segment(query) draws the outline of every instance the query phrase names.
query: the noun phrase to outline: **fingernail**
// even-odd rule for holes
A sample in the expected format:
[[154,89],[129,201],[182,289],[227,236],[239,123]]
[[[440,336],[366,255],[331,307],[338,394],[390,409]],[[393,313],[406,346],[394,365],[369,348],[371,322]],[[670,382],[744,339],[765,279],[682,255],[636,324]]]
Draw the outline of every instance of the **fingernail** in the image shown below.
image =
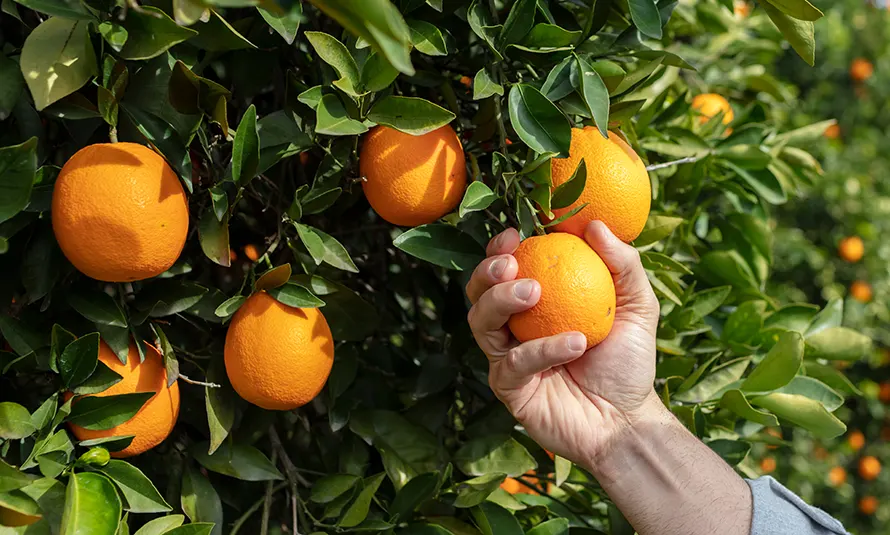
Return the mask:
[[569,350],[574,352],[581,351],[586,349],[586,339],[584,335],[580,334],[573,334],[568,337],[566,341],[567,346]]
[[515,284],[513,288],[513,292],[516,297],[521,300],[524,301],[528,300],[530,297],[534,288],[534,282],[529,280],[523,280]]
[[495,279],[499,279],[505,271],[507,264],[507,259],[501,258],[492,262],[489,269],[491,277]]
[[494,242],[493,242],[495,247],[500,247],[503,241],[504,237],[504,233],[500,233],[494,238]]

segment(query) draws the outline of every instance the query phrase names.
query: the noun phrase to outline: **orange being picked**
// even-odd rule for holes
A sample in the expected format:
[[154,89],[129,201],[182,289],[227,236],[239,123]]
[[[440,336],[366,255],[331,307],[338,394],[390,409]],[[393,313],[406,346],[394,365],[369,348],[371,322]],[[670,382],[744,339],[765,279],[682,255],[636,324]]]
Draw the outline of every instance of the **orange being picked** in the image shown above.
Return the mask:
[[[507,477],[499,487],[503,489],[511,495],[519,494],[538,495],[541,494],[533,488],[514,478]],[[532,470],[523,475],[523,479],[531,485],[536,486],[540,486],[541,482],[539,478],[536,476],[536,472]],[[548,482],[546,484],[546,492],[551,492],[552,484]]]
[[875,496],[868,495],[861,498],[858,504],[858,508],[861,513],[865,515],[872,515],[876,512],[879,505],[879,501]]
[[865,444],[865,438],[862,432],[857,430],[853,430],[849,435],[847,440],[849,445],[853,451],[859,451]]
[[829,472],[828,477],[829,481],[832,486],[837,487],[845,483],[847,476],[846,470],[840,466],[834,466]]
[[258,292],[251,296],[236,312],[227,331],[224,353],[227,375],[233,387],[242,398],[262,408],[273,410],[288,410],[304,405],[313,399],[325,385],[333,364],[334,346],[331,332],[323,314],[316,308],[295,308],[281,303],[265,292]]
[[838,252],[840,257],[847,262],[855,263],[860,261],[864,254],[864,244],[862,239],[858,236],[850,236],[842,239],[839,244]]
[[859,57],[853,60],[850,67],[850,77],[856,82],[863,82],[869,79],[873,75],[874,69],[873,64],[867,59]]
[[704,94],[700,94],[694,97],[691,104],[692,108],[700,113],[699,121],[703,124],[708,122],[712,118],[722,112],[723,116],[721,121],[723,125],[727,125],[733,121],[734,115],[731,105],[723,96],[713,93],[708,93]]
[[433,222],[452,211],[461,201],[466,185],[466,167],[464,153],[457,135],[448,124],[431,132],[417,136],[407,134],[386,126],[377,126],[364,136],[360,157],[360,172],[363,177],[363,190],[368,201],[375,212],[388,222],[402,226],[416,226]]
[[530,309],[510,317],[508,325],[515,337],[521,342],[572,331],[582,332],[586,335],[588,349],[603,341],[611,330],[615,315],[616,297],[612,276],[606,265],[584,240],[572,234],[562,232],[531,237],[524,240],[513,254],[519,266],[517,278],[529,278],[538,281],[541,287],[541,297],[537,304]]
[[859,461],[858,468],[858,472],[861,478],[867,481],[871,481],[877,478],[881,471],[881,463],[875,456],[864,456]]
[[769,456],[764,458],[763,458],[760,464],[761,471],[765,474],[769,474],[775,471],[777,464],[775,458]]
[[54,187],[52,203],[52,223],[56,238],[64,254],[78,270],[95,279],[110,282],[136,281],[156,276],[169,269],[181,254],[187,235],[189,222],[187,198],[176,174],[161,156],[147,147],[131,143],[92,144],[75,153],[62,168]]
[[860,302],[867,303],[871,301],[872,297],[872,288],[866,281],[856,280],[851,285],[849,290],[851,297]]
[[[127,364],[123,364],[108,346],[102,341],[99,350],[99,360],[116,373],[122,376],[122,380],[102,392],[94,395],[99,397],[142,392],[156,392],[130,420],[110,429],[104,430],[90,430],[71,424],[70,429],[79,440],[85,440],[116,436],[134,435],[133,441],[126,449],[110,453],[112,457],[128,457],[142,453],[160,444],[172,431],[177,421],[180,405],[180,396],[178,382],[174,382],[171,386],[167,387],[167,376],[163,359],[154,346],[145,343],[145,358],[142,362],[134,342],[130,344],[127,357]],[[70,398],[72,393],[68,393],[65,398]]]
[[621,136],[610,131],[606,140],[595,127],[587,126],[582,129],[572,128],[569,158],[555,158],[551,160],[551,175],[553,190],[571,179],[579,163],[584,159],[586,168],[586,185],[579,198],[571,205],[565,208],[552,210],[557,218],[586,203],[586,207],[573,216],[553,227],[554,231],[571,233],[583,238],[588,223],[595,220],[602,220],[615,235],[625,242],[631,242],[640,234],[648,218],[651,201],[651,183],[643,161]]
[[840,127],[836,122],[826,128],[823,134],[825,138],[832,139],[837,139],[841,136],[841,131]]

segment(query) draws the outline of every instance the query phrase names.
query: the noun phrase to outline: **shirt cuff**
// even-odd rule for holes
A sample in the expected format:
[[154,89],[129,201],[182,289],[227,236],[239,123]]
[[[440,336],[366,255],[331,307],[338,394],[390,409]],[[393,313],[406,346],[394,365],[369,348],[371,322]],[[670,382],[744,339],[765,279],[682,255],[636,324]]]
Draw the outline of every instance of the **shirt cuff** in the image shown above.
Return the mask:
[[751,489],[753,501],[753,513],[751,535],[850,535],[840,522],[818,508],[811,506],[771,477],[766,476],[753,480],[746,480]]

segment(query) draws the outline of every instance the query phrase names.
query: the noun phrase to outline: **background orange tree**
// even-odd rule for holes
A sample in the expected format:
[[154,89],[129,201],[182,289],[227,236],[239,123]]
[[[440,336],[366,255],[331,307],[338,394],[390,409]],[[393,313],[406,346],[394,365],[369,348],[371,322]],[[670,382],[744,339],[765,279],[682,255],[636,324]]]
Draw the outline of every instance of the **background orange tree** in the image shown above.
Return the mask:
[[[845,325],[842,302],[774,291],[772,267],[780,206],[821,177],[819,164],[807,150],[831,123],[789,124],[793,87],[766,67],[792,48],[795,67],[814,63],[814,22],[823,14],[807,2],[763,1],[756,7],[715,0],[684,4],[668,0],[474,0],[319,0],[278,4],[246,0],[119,3],[102,0],[3,0],[0,29],[0,331],[8,349],[0,354],[0,533],[294,533],[368,531],[448,534],[632,533],[591,476],[564,459],[552,459],[526,436],[487,388],[487,362],[468,333],[463,286],[490,236],[511,225],[527,236],[546,231],[543,216],[576,200],[586,179],[580,168],[571,186],[551,195],[549,159],[568,152],[569,128],[586,124],[621,133],[649,166],[654,207],[636,245],[661,303],[657,389],[683,423],[747,477],[761,472],[750,450],[778,440],[763,428],[799,427],[804,435],[829,439],[845,433],[845,424],[833,414],[856,389],[830,362],[856,360],[870,351],[870,339]],[[157,278],[121,284],[100,283],[78,273],[62,256],[50,227],[52,190],[60,166],[82,146],[116,140],[149,144],[169,162],[188,193],[192,226],[178,263]],[[322,394],[299,410],[265,411],[240,399],[227,383],[222,352],[228,321],[248,295],[265,289],[289,306],[320,308],[336,341],[334,369]],[[359,157],[363,133],[378,123],[415,135],[449,123],[462,138],[470,183],[456,212],[417,228],[398,228],[377,218],[362,194]],[[96,394],[117,380],[96,362],[100,337],[120,357],[132,340],[139,351],[160,351],[170,381],[179,380],[182,409],[173,432],[160,446],[126,461],[107,457],[126,446],[127,437],[77,442],[65,422],[102,430],[136,414],[145,397],[106,396],[72,404],[63,393]],[[693,96],[711,92],[728,98],[734,113],[705,117],[690,107]],[[288,355],[272,355],[268,377],[300,375]]]

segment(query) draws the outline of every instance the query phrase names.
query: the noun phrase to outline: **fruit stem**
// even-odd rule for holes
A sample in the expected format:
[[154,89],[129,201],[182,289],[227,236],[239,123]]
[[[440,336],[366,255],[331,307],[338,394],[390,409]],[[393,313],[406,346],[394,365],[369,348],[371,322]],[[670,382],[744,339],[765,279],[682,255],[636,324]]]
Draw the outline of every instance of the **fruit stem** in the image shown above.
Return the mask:
[[111,143],[118,143],[118,139],[117,130],[115,126],[109,126],[109,139]]
[[648,171],[658,170],[688,163],[692,163],[696,162],[700,158],[693,156],[689,156],[676,160],[647,166],[646,169]]
[[221,385],[216,383],[199,381],[191,379],[184,374],[180,373],[178,378],[189,384],[211,388],[221,388]]

